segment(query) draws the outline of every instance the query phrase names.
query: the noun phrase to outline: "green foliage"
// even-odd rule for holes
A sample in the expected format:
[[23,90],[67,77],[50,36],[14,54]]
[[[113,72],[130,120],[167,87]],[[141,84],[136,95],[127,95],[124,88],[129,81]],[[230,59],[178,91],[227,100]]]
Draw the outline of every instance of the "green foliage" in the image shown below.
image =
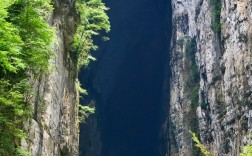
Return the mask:
[[[79,104],[79,114],[78,118],[80,123],[85,123],[85,121],[89,116],[90,115],[95,113],[95,107],[87,106],[83,106]],[[87,90],[83,89],[78,81],[78,89],[79,93],[84,95],[88,95],[88,94]],[[90,105],[93,105],[93,101],[91,101]]]
[[[189,121],[190,129],[195,132],[196,132],[197,136],[199,134],[199,130],[198,121],[196,113],[197,108],[199,104],[199,92],[200,84],[199,86],[200,76],[199,71],[196,62],[196,56],[195,56],[197,49],[196,44],[196,40],[194,39],[188,39],[186,43],[186,59],[187,69],[186,69],[188,73],[187,72],[188,77],[185,83],[185,89],[191,102],[191,108],[189,114]],[[194,155],[199,155],[200,151],[196,148],[194,148],[193,151]]]
[[220,20],[221,15],[219,14],[221,14],[221,10],[222,6],[221,0],[210,0],[210,4],[212,7],[212,11],[213,9],[212,15],[214,19],[214,23],[212,24],[212,28],[215,32],[219,34],[221,30],[221,25],[222,27]]
[[[192,139],[195,143],[195,146],[199,148],[201,152],[204,156],[211,156],[211,154],[206,148],[199,140],[196,135],[196,134],[190,131],[190,132],[192,135]],[[249,145],[244,146],[241,153],[240,152],[240,156],[252,156],[252,146],[251,144],[247,144]]]
[[90,115],[94,113],[95,113],[95,108],[94,107],[86,106],[79,105],[79,122],[85,122],[85,118],[86,120],[89,116]]
[[28,120],[31,115],[32,110],[27,98],[28,98],[29,90],[30,86],[28,82],[28,77],[27,72],[35,74],[47,72],[49,65],[49,60],[53,54],[51,49],[52,47],[54,32],[53,28],[48,25],[45,19],[51,9],[50,0],[4,0],[0,4],[0,58],[1,56],[0,65],[0,155],[16,155],[25,156],[29,155],[26,151],[20,148],[20,140],[27,138],[23,129],[23,122]]
[[78,89],[79,93],[84,95],[88,95],[87,89],[86,91],[83,87],[82,89],[80,82],[78,80]]
[[7,22],[6,19],[8,17],[8,13],[7,11],[8,7],[12,5],[14,1],[8,0],[3,0],[3,1],[0,5],[0,54],[0,70],[5,73],[8,72],[15,72],[15,73],[19,70],[24,68],[24,63],[22,59],[20,58],[21,54],[21,47],[23,43],[19,35],[15,35],[19,33],[17,28],[11,23]]
[[44,72],[44,73],[48,71],[49,64],[49,60],[53,55],[52,48],[53,42],[53,38],[55,34],[55,30],[44,20],[48,17],[49,13],[52,9],[52,7],[50,4],[50,0],[17,0],[9,9],[9,16],[8,20],[16,26],[19,30],[19,35],[22,40],[25,44],[23,44],[21,52],[22,52],[21,58],[23,59],[27,66],[28,70],[32,71],[34,74]]
[[217,31],[217,33],[221,31],[221,28],[222,26],[220,22],[215,22],[212,24],[212,28],[216,33]]
[[192,140],[195,142],[195,146],[199,148],[201,152],[204,156],[211,156],[210,152],[208,151],[207,150],[205,146],[199,141],[195,133],[194,133],[190,131],[190,132],[192,135]]
[[49,63],[48,59],[52,56],[52,47],[54,32],[53,28],[49,26],[44,19],[48,16],[48,12],[51,10],[50,1],[48,0],[16,0],[12,1],[8,0],[4,0],[6,3],[1,3],[0,8],[0,36],[1,34],[0,43],[0,70],[5,74],[9,72],[17,73],[19,71],[26,69],[31,70],[35,73],[46,72],[48,69]]
[[192,40],[187,41],[186,48],[186,62],[188,63],[189,69],[189,79],[187,81],[187,87],[191,89],[191,87],[195,86],[195,84],[198,84],[200,80],[200,76],[198,68],[196,62],[196,54],[195,56],[197,49],[196,45],[197,47],[196,40],[194,39],[190,39]]
[[[32,112],[28,97],[30,85],[28,82],[29,77],[27,73],[34,74],[36,79],[38,75],[47,73],[50,66],[49,60],[54,56],[52,49],[54,42],[55,30],[49,25],[45,19],[48,19],[50,11],[52,11],[51,0],[3,0],[0,4],[0,74],[0,155],[30,155],[27,152],[19,147],[21,139],[26,139],[25,133],[23,129],[23,123],[28,120]],[[73,50],[78,55],[78,69],[83,65],[86,66],[90,60],[96,60],[89,53],[90,51],[99,48],[93,44],[93,37],[99,34],[100,31],[110,32],[110,27],[108,17],[105,12],[108,8],[99,0],[78,0],[76,6],[80,16],[80,22],[74,39]],[[95,109],[88,106],[80,106],[80,120],[84,121],[90,114],[94,113]],[[79,91],[84,94],[87,94],[85,90],[79,87]],[[102,37],[105,41],[109,39],[106,37]]]
[[196,128],[198,124],[196,118],[197,120],[196,114],[196,110],[198,106],[199,94],[199,85],[200,77],[198,69],[196,62],[195,54],[197,50],[196,46],[196,42],[195,39],[192,39],[186,42],[188,42],[186,45],[186,61],[188,68],[188,78],[185,83],[186,83],[185,88],[186,86],[186,90],[189,95],[189,98],[191,102],[191,110],[190,114],[193,119],[192,121],[191,119],[191,126],[195,128],[192,128],[193,131],[197,131],[197,128]]
[[[91,50],[95,50],[98,48],[93,42],[93,37],[100,34],[98,33],[101,31],[109,32],[110,30],[110,24],[109,19],[106,13],[108,9],[101,1],[102,0],[78,0],[76,5],[80,15],[80,24],[77,29],[77,31],[74,38],[73,51],[77,53],[78,59],[78,69],[82,66],[86,67],[89,64],[90,60],[95,60],[95,59],[90,53]],[[103,37],[104,41],[109,39],[107,37]]]
[[18,152],[18,149],[15,147],[19,145],[19,140],[23,139],[25,138],[25,134],[23,130],[22,123],[28,119],[31,115],[30,113],[31,111],[30,105],[26,102],[24,102],[24,95],[27,91],[28,85],[26,81],[24,80],[19,81],[18,83],[12,84],[7,80],[1,79],[0,82],[0,120],[0,155],[4,155],[5,152],[14,154]]
[[[241,156],[252,156],[252,144],[247,144],[249,145],[244,146],[240,155]],[[252,136],[252,135],[249,135],[250,139]]]
[[250,144],[245,146],[244,146],[241,154],[239,155],[242,156],[252,156],[252,145]]
[[[79,69],[83,66],[85,67],[92,61],[96,60],[90,53],[90,51],[99,49],[97,48],[99,47],[95,45],[93,41],[93,37],[99,35],[100,32],[105,31],[107,34],[110,30],[110,25],[109,18],[106,13],[108,9],[105,5],[101,0],[77,0],[76,4],[76,8],[79,13],[80,17],[80,23],[75,34],[74,38],[74,42],[72,47],[72,51],[76,53],[78,61],[77,62],[77,66]],[[93,108],[89,106],[85,106],[79,105],[79,120],[80,122],[84,122],[87,117],[95,112],[95,108]],[[88,94],[86,90],[82,88],[81,87],[79,83],[78,85],[78,89],[80,93],[86,95]],[[108,38],[104,36],[103,35],[102,39],[107,42]]]
[[16,152],[17,150],[16,154],[19,156],[31,156],[33,155],[29,152],[28,152],[22,148],[18,147],[20,148],[17,148]]

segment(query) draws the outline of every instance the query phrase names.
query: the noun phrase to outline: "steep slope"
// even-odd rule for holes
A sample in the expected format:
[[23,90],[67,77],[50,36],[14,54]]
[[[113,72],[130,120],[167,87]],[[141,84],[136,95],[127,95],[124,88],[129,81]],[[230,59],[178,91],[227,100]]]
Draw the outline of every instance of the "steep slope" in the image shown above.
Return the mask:
[[252,70],[251,35],[251,1],[245,0],[240,1],[226,0],[221,1],[215,0],[206,1],[200,0],[189,1],[187,0],[172,0],[173,14],[173,24],[172,57],[171,63],[172,69],[170,111],[170,131],[169,135],[170,141],[169,145],[170,155],[198,155],[199,151],[194,148],[189,130],[195,132],[200,138],[203,144],[215,155],[229,155],[238,156],[242,146],[249,143],[248,135],[251,134],[252,129],[251,125],[252,83],[252,78],[251,74]]
[[29,134],[27,142],[21,143],[34,155],[78,155],[79,129],[77,116],[78,114],[78,92],[76,88],[77,80],[77,69],[76,64],[70,52],[70,47],[76,27],[77,14],[76,13],[74,3],[72,0],[54,0],[54,11],[50,23],[56,28],[57,34],[56,39],[58,45],[54,45],[55,57],[51,60],[52,64],[52,67],[49,75],[41,75],[38,80],[31,78],[31,81],[33,88],[34,95],[32,96],[31,103],[33,104],[34,118],[30,122],[25,125]]

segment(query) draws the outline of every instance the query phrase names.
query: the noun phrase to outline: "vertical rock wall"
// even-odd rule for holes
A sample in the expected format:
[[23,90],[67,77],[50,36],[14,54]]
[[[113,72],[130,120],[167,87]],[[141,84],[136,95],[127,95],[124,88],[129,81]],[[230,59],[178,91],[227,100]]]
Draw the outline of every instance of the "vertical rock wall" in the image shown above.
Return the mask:
[[172,54],[171,64],[172,68],[170,111],[170,131],[169,136],[170,140],[169,145],[170,149],[169,154],[182,156],[197,155],[198,151],[193,146],[189,130],[193,131],[200,136],[200,140],[209,150],[214,156],[221,155],[238,156],[241,150],[241,147],[249,143],[248,135],[252,133],[252,58],[252,51],[251,47],[252,41],[252,9],[251,1],[247,0],[222,0],[220,18],[221,29],[218,28],[218,21],[216,18],[216,12],[213,5],[210,0],[173,0],[172,4],[173,10],[173,25]]
[[31,82],[33,85],[33,95],[31,95],[31,101],[34,111],[34,117],[25,126],[28,132],[28,139],[22,143],[34,156],[52,156],[63,155],[67,156],[78,155],[79,133],[79,124],[77,119],[78,107],[78,103],[77,78],[76,61],[70,51],[70,47],[73,40],[73,36],[75,31],[78,17],[74,5],[74,0],[53,0],[54,8],[53,14],[50,23],[56,28],[57,34],[56,39],[58,43],[54,45],[55,55],[51,61],[52,65],[48,75],[42,75],[37,78],[31,78]]

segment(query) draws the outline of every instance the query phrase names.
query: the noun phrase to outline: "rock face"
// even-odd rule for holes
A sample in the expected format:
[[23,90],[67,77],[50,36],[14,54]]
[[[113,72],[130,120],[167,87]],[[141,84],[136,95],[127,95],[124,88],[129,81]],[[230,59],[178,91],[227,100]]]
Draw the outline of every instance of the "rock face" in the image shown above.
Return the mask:
[[251,1],[247,0],[242,0],[238,1],[232,0],[212,0],[208,1],[200,0],[173,0],[172,4],[173,10],[173,23],[172,58],[170,63],[172,67],[170,110],[169,150],[167,154],[183,156],[196,155],[199,151],[193,147],[193,144],[189,130],[193,131],[199,136],[201,141],[213,155],[218,156],[228,155],[229,156],[238,156],[243,146],[250,143],[248,135],[252,133],[252,57],[252,18]]
[[[198,135],[201,141],[214,156],[238,156],[242,147],[250,142],[248,135],[252,133],[252,20],[252,2],[248,0],[237,1],[233,0],[172,0],[173,14],[173,35],[171,43],[171,58],[172,76],[170,82],[170,110],[168,119],[164,123],[162,134],[167,132],[169,145],[166,155],[183,156],[199,155],[199,151],[194,147],[189,130],[193,131]],[[49,22],[56,27],[57,34],[56,39],[58,43],[54,46],[55,56],[52,60],[52,67],[50,73],[36,78],[31,77],[34,94],[30,98],[34,111],[34,118],[25,124],[28,135],[28,139],[21,144],[34,155],[42,156],[61,155],[78,155],[79,127],[77,116],[78,110],[77,72],[76,63],[70,49],[78,19],[73,0],[54,0],[54,12]],[[101,155],[102,147],[100,140],[99,117],[95,116],[90,119],[91,126],[87,131],[89,135],[85,145],[87,149],[87,155]],[[104,81],[98,79],[105,77],[103,72],[100,77],[98,73],[94,82],[94,86],[103,101],[108,101],[109,92],[104,92],[103,88],[112,88],[108,91],[114,91],[111,83],[114,82],[114,76],[106,75]],[[100,110],[108,111],[104,105]],[[125,42],[121,42],[123,48]],[[167,85],[164,90],[167,91]]]
[[33,85],[33,93],[35,94],[30,97],[34,112],[34,117],[25,126],[28,133],[28,139],[22,142],[23,146],[27,148],[32,154],[37,156],[78,155],[79,131],[79,125],[77,117],[78,111],[78,99],[76,62],[70,52],[70,47],[76,27],[78,17],[75,10],[74,1],[72,0],[54,0],[54,11],[50,23],[56,28],[57,34],[56,39],[58,43],[54,45],[55,57],[51,60],[52,64],[51,70],[50,70],[48,75],[39,76],[39,78],[31,78],[31,82]]

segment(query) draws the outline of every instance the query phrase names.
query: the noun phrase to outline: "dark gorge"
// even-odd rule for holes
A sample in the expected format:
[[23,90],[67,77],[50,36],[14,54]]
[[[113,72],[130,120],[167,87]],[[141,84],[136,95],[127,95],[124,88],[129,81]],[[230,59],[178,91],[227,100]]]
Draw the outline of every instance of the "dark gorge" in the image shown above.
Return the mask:
[[168,112],[167,101],[162,100],[168,97],[168,93],[165,92],[164,88],[170,86],[167,84],[163,84],[164,79],[169,73],[169,69],[166,68],[169,62],[169,56],[171,32],[172,28],[171,15],[171,2],[164,0],[129,0],[125,1],[121,0],[104,0],[104,2],[110,9],[108,12],[111,24],[111,31],[108,36],[110,40],[106,42],[97,42],[99,46],[99,50],[93,53],[97,56],[97,61],[93,62],[85,71],[80,73],[80,80],[88,90],[89,94],[84,102],[87,104],[91,101],[96,101],[91,103],[96,106],[96,114],[87,119],[86,123],[81,125],[80,140],[80,155],[85,156],[153,156],[164,155],[165,140],[161,135],[163,121]]

